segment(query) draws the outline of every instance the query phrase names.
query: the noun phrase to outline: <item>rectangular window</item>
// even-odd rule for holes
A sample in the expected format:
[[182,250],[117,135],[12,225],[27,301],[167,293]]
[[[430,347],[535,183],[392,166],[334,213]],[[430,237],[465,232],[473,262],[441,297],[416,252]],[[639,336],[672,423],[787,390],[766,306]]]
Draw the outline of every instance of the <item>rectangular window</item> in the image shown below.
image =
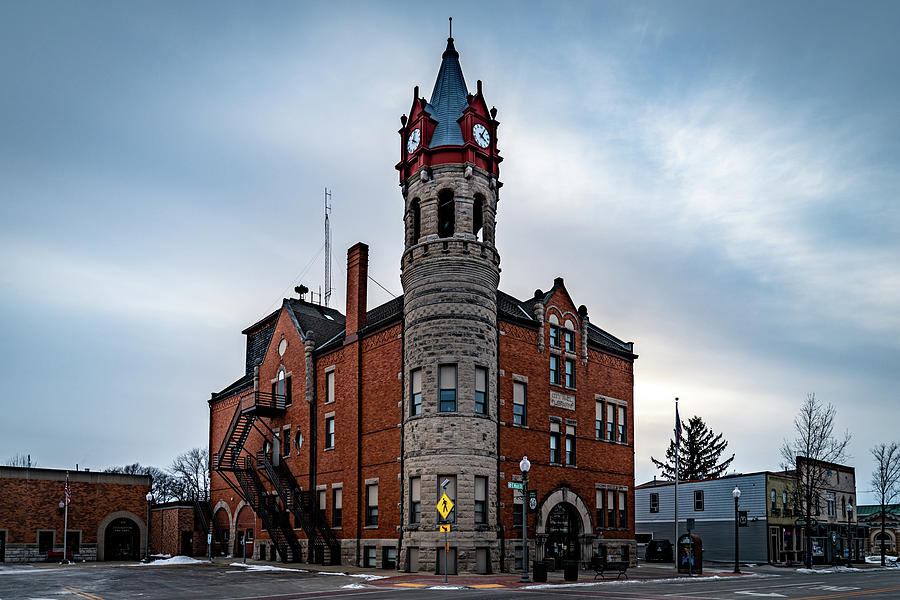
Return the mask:
[[382,550],[382,568],[387,569],[396,569],[396,546],[385,546]]
[[624,491],[620,491],[618,495],[618,511],[619,517],[618,524],[619,528],[628,528],[627,509],[627,493]]
[[829,516],[836,516],[836,511],[835,492],[826,492],[827,514]]
[[618,408],[618,419],[617,423],[618,431],[618,443],[626,443],[627,439],[626,432],[626,407],[621,405]]
[[66,538],[66,550],[74,555],[80,552],[80,541],[81,531],[76,531],[68,530]]
[[439,410],[442,412],[455,412],[457,409],[457,365],[440,365],[439,368]]
[[522,570],[523,554],[523,547],[520,545],[515,547],[514,552],[514,568],[517,572]]
[[568,352],[575,352],[575,343],[574,332],[568,330],[564,330],[564,336],[565,350]]
[[378,526],[378,483],[366,485],[366,502],[365,525],[368,526]]
[[326,516],[327,503],[326,494],[326,489],[321,489],[317,491],[317,498],[319,517],[321,522],[325,522]]
[[615,409],[615,405],[608,403],[606,405],[607,410],[606,411],[607,418],[606,425],[606,437],[607,441],[614,441],[614,427]]
[[694,490],[694,511],[704,511],[704,492],[701,490]]
[[342,526],[342,488],[333,488],[332,493],[333,497],[332,508],[332,527],[336,528]]
[[550,462],[558,464],[560,463],[560,423],[556,422],[550,422]]
[[606,526],[609,528],[616,528],[615,495],[615,490],[607,490],[606,499],[606,503],[607,521]]
[[38,547],[39,553],[45,553],[53,550],[55,531],[38,531]]
[[550,325],[550,346],[558,349],[560,344],[559,339],[559,327],[552,325]]
[[290,426],[285,426],[283,429],[283,434],[281,438],[283,440],[282,447],[282,457],[289,457],[291,452],[290,441],[291,440],[290,433]]
[[775,489],[774,488],[770,490],[770,495],[771,509],[774,510],[777,508],[777,493]]
[[604,507],[604,502],[606,491],[601,488],[595,489],[596,505],[596,526],[601,528],[605,527],[606,518]]
[[377,550],[376,546],[364,546],[364,567],[374,568],[376,566],[376,562]]
[[[437,479],[437,496],[439,500],[445,493],[453,503],[454,507],[449,513],[445,521],[439,513],[437,513],[437,518],[439,522],[448,523],[456,523],[456,510],[455,506],[457,502],[457,479],[455,475],[439,475]],[[447,486],[442,486],[443,482],[447,482]]]
[[335,434],[334,417],[330,416],[325,418],[325,448],[328,449],[334,448],[335,442]]
[[576,446],[575,427],[572,425],[566,425],[565,450],[565,464],[568,466],[574,466],[576,463]]
[[550,355],[550,383],[558,385],[560,384],[559,356]]
[[421,521],[421,477],[412,477],[409,479],[410,487],[410,523],[415,524]]
[[603,406],[603,402],[599,400],[596,400],[595,405],[595,439],[600,440],[604,439],[603,414],[604,411]]
[[474,515],[476,524],[487,524],[487,477],[479,476],[475,476],[475,494]]
[[650,513],[659,513],[659,493],[651,493],[650,496]]
[[325,403],[331,403],[335,401],[335,371],[333,370],[326,373],[326,394]]
[[286,387],[285,392],[285,398],[286,396],[285,402],[286,406],[292,405],[292,375],[287,375],[285,382]]
[[411,416],[417,415],[422,413],[422,373],[421,369],[416,369],[411,371],[410,384],[410,396],[411,400],[410,411]]
[[487,414],[487,369],[479,367],[475,367],[475,412],[481,414]]
[[575,375],[575,359],[565,359],[565,386],[571,388],[576,388]]
[[513,423],[516,425],[525,426],[527,423],[527,385],[523,382],[513,382]]

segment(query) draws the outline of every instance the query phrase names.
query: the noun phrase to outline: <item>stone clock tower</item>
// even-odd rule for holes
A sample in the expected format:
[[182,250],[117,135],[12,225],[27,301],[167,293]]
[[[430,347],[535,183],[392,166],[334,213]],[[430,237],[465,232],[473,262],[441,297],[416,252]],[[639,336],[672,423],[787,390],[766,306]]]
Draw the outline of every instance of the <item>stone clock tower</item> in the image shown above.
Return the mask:
[[401,566],[424,571],[443,569],[444,535],[438,531],[442,519],[434,507],[444,491],[456,505],[449,517],[449,571],[499,572],[498,511],[498,341],[497,296],[500,258],[494,244],[496,214],[500,185],[496,109],[487,109],[480,80],[473,95],[466,86],[453,38],[449,38],[430,100],[420,98],[417,86],[409,116],[401,117],[401,160],[397,165],[404,202],[405,248],[401,263],[404,298],[404,381],[402,445],[404,510]]

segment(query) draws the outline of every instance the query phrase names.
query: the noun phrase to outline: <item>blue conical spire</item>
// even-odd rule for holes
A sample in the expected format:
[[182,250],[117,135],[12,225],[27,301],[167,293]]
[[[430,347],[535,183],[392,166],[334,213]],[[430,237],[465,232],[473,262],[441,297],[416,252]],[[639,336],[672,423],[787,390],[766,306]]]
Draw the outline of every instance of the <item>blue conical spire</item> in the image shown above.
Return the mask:
[[453,44],[453,38],[449,37],[445,52],[442,56],[442,63],[434,87],[428,108],[431,115],[438,123],[428,144],[429,148],[444,145],[463,145],[464,141],[459,125],[457,121],[468,104],[467,99],[468,92],[459,61],[459,55]]

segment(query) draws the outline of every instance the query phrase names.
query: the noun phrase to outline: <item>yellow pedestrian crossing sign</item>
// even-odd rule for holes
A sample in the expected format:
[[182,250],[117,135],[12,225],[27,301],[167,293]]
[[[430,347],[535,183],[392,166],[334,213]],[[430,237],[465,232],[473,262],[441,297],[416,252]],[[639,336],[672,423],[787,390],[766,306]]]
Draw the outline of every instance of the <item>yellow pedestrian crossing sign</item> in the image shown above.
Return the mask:
[[441,524],[440,527],[440,532],[443,533],[449,533],[452,527],[448,524]]
[[444,493],[438,502],[436,507],[438,511],[441,515],[443,519],[447,519],[454,506],[453,501]]

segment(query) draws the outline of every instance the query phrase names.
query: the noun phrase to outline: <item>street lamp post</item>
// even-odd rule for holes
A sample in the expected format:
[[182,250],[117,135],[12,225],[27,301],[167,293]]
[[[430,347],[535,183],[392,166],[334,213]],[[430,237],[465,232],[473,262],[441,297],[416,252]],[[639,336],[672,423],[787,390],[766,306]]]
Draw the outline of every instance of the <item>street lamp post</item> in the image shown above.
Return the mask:
[[522,494],[523,498],[522,507],[522,538],[523,542],[522,557],[522,574],[520,580],[521,583],[530,583],[528,572],[528,546],[527,531],[528,525],[527,521],[528,485],[528,473],[532,464],[524,455],[519,464],[523,479],[523,487]]
[[734,574],[740,574],[739,563],[739,499],[741,495],[741,491],[736,485],[732,493],[734,500],[734,528],[735,533],[734,537],[735,555]]
[[853,548],[853,528],[852,524],[853,508],[852,501],[847,504],[848,517],[847,534],[847,547],[849,555],[849,559],[852,560],[857,557],[855,555],[855,548]]
[[151,492],[148,492],[145,497],[147,503],[146,510],[146,524],[145,547],[145,551],[144,558],[143,562],[150,562],[149,548],[150,526],[150,508],[153,497]]

